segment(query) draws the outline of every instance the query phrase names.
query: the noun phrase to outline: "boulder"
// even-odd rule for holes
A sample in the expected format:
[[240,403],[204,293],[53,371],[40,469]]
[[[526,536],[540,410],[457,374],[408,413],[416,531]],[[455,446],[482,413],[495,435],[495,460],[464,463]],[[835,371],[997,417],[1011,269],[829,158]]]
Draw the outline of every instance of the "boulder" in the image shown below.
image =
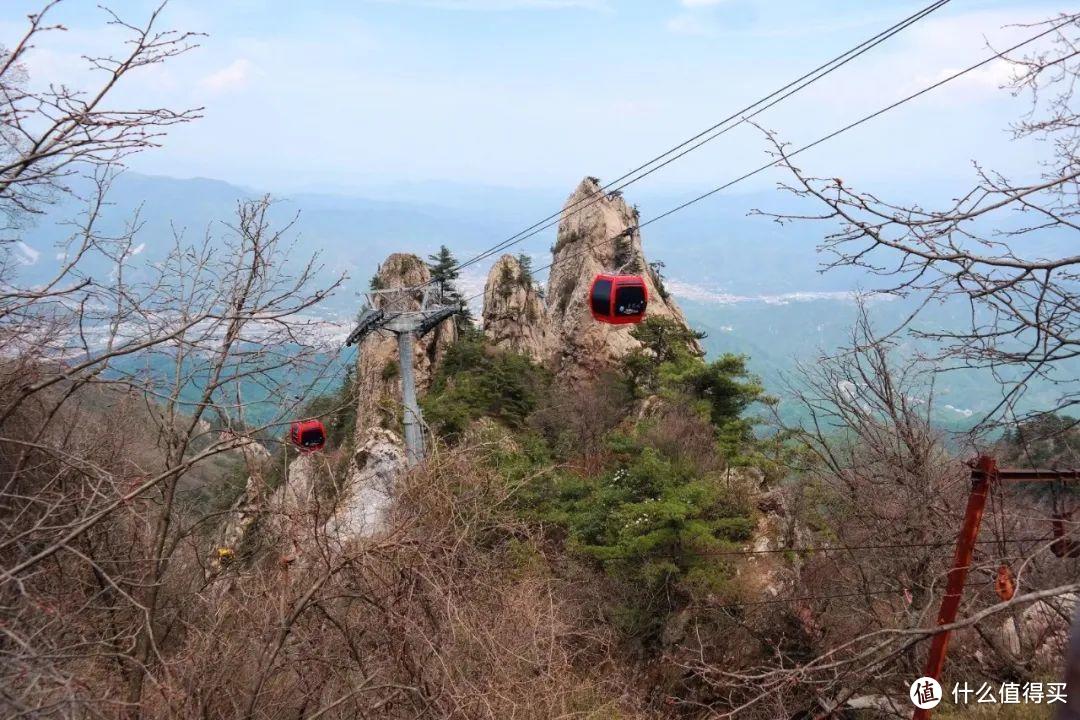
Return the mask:
[[372,428],[365,433],[351,461],[341,492],[341,497],[333,514],[326,524],[326,535],[342,543],[377,536],[387,529],[389,513],[395,494],[397,477],[407,468],[402,439],[394,433],[380,428]]

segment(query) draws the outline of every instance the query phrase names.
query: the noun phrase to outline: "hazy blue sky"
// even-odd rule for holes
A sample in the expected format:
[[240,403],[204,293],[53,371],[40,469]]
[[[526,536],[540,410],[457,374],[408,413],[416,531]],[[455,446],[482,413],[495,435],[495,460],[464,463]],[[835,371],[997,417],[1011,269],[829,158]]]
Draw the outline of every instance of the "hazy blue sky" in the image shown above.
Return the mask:
[[[207,176],[274,190],[347,189],[398,181],[447,180],[502,185],[570,188],[584,174],[612,177],[892,23],[926,3],[856,0],[311,0],[172,0],[163,16],[164,25],[208,33],[194,52],[133,79],[120,99],[144,105],[205,106],[205,119],[174,132],[164,147],[133,162],[141,171],[178,176]],[[964,176],[975,158],[1010,172],[1031,173],[1031,150],[1009,142],[1007,127],[1027,103],[996,88],[1008,76],[1004,65],[994,65],[806,156],[801,164],[808,170],[865,183],[918,182]],[[1071,3],[1025,0],[955,0],[949,6],[811,90],[762,117],[761,122],[795,143],[804,142],[985,56],[987,42],[1001,46],[1032,31],[1004,26],[1044,19]],[[54,13],[70,30],[43,38],[29,61],[33,81],[86,82],[82,52],[100,52],[118,42],[93,0],[66,0]],[[665,171],[652,187],[682,189],[717,184],[763,161],[760,132],[743,127]],[[0,20],[0,42],[11,44],[37,1],[6,0]],[[110,5],[134,23],[158,0],[118,0]]]

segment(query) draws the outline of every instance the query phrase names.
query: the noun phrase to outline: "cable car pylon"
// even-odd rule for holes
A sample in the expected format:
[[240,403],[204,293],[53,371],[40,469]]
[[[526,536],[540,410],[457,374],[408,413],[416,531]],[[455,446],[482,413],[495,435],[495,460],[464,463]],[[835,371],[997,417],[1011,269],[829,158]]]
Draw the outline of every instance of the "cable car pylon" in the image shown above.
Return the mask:
[[[951,625],[956,619],[968,573],[972,566],[973,552],[981,524],[988,495],[993,486],[1003,483],[1080,481],[1080,468],[1047,470],[1030,468],[1011,469],[999,468],[993,456],[981,455],[971,462],[971,482],[969,496],[961,529],[957,539],[953,566],[948,573],[945,593],[941,600],[936,623],[938,627]],[[940,680],[944,666],[951,630],[939,630],[932,637],[922,676]],[[1012,597],[1016,590],[1015,581],[1008,567],[1004,566],[1005,572],[999,569],[995,587],[1003,601],[1005,595]],[[912,720],[930,720],[931,710],[917,707],[912,714]],[[1058,535],[1055,526],[1055,542],[1071,542],[1064,534]],[[1066,547],[1061,545],[1063,555]]]
[[[417,400],[413,358],[415,340],[423,336],[442,322],[460,311],[458,305],[446,305],[441,303],[442,294],[441,287],[427,286],[424,291],[419,310],[408,308],[415,288],[397,288],[371,291],[367,294],[368,303],[361,311],[356,327],[346,339],[346,346],[359,345],[370,335],[380,330],[388,331],[396,335],[402,390],[404,436],[407,463],[410,467],[418,465],[426,456],[422,414]],[[441,302],[435,301],[436,294]]]

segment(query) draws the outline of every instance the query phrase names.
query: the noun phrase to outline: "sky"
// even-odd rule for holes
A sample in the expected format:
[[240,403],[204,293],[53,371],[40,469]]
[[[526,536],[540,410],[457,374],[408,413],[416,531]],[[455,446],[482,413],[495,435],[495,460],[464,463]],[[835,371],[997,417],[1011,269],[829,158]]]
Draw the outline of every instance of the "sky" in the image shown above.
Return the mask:
[[[906,16],[926,3],[841,0],[171,0],[161,15],[160,26],[202,32],[197,50],[133,75],[112,101],[117,106],[203,107],[203,119],[173,131],[161,148],[132,159],[132,169],[177,177],[211,177],[263,190],[352,192],[385,185],[434,181],[523,188],[572,188],[583,175],[613,178]],[[799,164],[812,174],[850,178],[864,186],[910,185],[971,176],[973,160],[1022,178],[1037,170],[1030,159],[1037,149],[1010,140],[1009,125],[1027,109],[1028,100],[1000,89],[1010,70],[998,62],[807,154]],[[984,57],[991,51],[1034,33],[1014,25],[1039,21],[1068,8],[1069,3],[1034,0],[954,0],[946,7],[758,120],[790,143],[803,144]],[[64,0],[50,15],[68,29],[43,36],[27,60],[32,83],[62,82],[81,88],[91,79],[82,55],[115,51],[124,40],[93,0]],[[764,162],[767,147],[761,130],[744,125],[650,178],[653,190],[689,191],[709,188]],[[0,16],[0,43],[11,46],[40,2],[5,0]],[[138,24],[157,4],[157,0],[114,0],[109,5],[125,20]],[[778,178],[765,176],[744,185],[749,191],[772,185]]]

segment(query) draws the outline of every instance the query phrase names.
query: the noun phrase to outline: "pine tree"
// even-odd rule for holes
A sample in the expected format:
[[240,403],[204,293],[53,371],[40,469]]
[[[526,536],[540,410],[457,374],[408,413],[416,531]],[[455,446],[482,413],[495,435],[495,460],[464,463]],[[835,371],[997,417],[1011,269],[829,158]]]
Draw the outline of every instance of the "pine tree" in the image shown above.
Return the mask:
[[444,299],[452,304],[456,304],[459,308],[459,314],[455,320],[460,330],[472,325],[472,315],[465,299],[456,287],[455,282],[459,277],[458,263],[449,248],[442,244],[438,252],[428,256],[428,267],[433,281],[441,284]]
[[533,281],[532,258],[527,253],[523,252],[518,254],[517,259],[520,269],[519,281],[522,287],[526,289],[532,289],[533,285]]
[[664,276],[662,271],[665,266],[664,262],[660,261],[649,263],[650,273],[653,281],[661,298],[665,300],[669,299],[670,295],[665,286],[664,281]]
[[457,269],[457,262],[450,250],[445,245],[441,245],[439,251],[435,254],[429,256],[429,261],[428,266],[433,280],[444,284],[444,288],[448,290],[453,287],[453,283],[458,279],[460,273]]

